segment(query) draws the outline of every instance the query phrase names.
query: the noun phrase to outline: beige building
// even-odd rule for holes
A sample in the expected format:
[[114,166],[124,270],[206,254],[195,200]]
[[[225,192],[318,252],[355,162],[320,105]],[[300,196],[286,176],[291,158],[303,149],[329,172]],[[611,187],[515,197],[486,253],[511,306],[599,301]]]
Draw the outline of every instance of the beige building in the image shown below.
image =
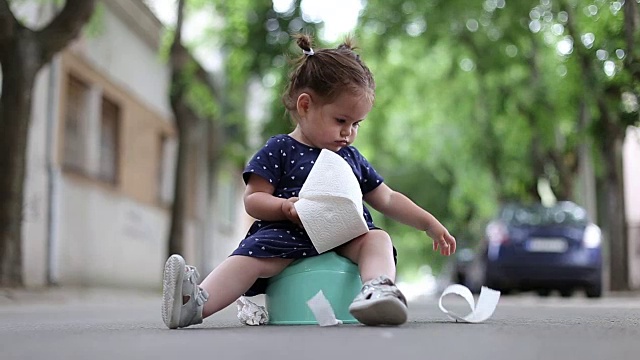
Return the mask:
[[[25,194],[25,217],[23,227],[23,245],[25,281],[29,287],[49,284],[159,288],[166,256],[176,153],[175,128],[168,95],[170,75],[168,66],[158,53],[163,26],[141,0],[110,0],[99,2],[99,21],[81,38],[57,56],[38,76],[34,91]],[[186,259],[205,272],[213,268],[233,250],[248,227],[241,201],[243,186],[238,168],[224,164],[214,180],[207,168],[207,138],[194,138],[190,153]],[[30,19],[30,24],[44,23],[51,17],[53,2],[28,2],[19,9],[21,17]]]
[[626,217],[630,266],[629,266],[631,286],[636,289],[640,289],[640,128],[629,126],[623,147],[624,161],[624,176]]

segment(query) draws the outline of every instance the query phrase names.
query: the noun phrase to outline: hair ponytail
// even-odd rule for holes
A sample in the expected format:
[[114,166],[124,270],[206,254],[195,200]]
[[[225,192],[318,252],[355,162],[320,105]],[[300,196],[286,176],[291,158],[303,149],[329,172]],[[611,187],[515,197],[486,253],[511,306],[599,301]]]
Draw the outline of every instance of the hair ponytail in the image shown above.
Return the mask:
[[298,34],[294,36],[297,46],[304,52],[294,63],[294,68],[289,75],[289,81],[282,98],[283,103],[288,112],[295,117],[297,98],[302,92],[311,91],[324,102],[331,102],[346,90],[355,93],[361,92],[373,101],[375,89],[375,83],[372,74],[356,52],[352,37],[347,37],[342,44],[335,49],[313,49],[311,36],[307,34]]

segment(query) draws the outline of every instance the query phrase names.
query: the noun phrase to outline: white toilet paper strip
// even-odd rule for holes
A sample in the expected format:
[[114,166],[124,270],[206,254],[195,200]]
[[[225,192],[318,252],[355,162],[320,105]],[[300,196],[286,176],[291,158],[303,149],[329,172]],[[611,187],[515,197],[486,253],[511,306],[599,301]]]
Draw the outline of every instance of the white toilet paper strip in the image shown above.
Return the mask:
[[342,321],[337,319],[333,310],[329,302],[326,298],[321,290],[313,297],[306,302],[308,306],[312,312],[316,320],[320,326],[332,326],[342,324]]
[[236,301],[236,303],[238,310],[237,316],[241,324],[252,325],[263,325],[268,323],[268,314],[264,306],[257,305],[245,297],[243,296]]
[[294,205],[304,227],[318,253],[322,253],[341,245],[367,232],[368,227],[363,215],[362,193],[357,179],[348,163],[339,155],[332,151],[323,149],[317,159],[299,193],[299,199]]
[[[475,306],[473,296],[470,290],[465,286],[458,284],[454,284],[447,287],[444,291],[439,300],[439,308],[453,320],[474,323],[482,322],[491,317],[499,301],[500,296],[500,292],[483,286],[480,293],[477,306]],[[464,298],[471,308],[471,312],[465,316],[463,316],[447,310],[442,303],[444,297],[449,294],[455,294]]]

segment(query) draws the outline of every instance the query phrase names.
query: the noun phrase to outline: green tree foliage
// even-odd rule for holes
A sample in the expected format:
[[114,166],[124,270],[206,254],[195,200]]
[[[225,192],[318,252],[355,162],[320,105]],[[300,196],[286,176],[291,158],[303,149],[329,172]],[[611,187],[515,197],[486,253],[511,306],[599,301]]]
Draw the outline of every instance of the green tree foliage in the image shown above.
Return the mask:
[[[620,137],[627,125],[637,123],[637,110],[627,105],[637,102],[638,81],[633,60],[638,58],[629,39],[637,39],[637,31],[626,26],[621,1],[518,1],[488,0],[479,2],[432,0],[368,0],[357,31],[364,57],[374,72],[378,84],[376,104],[359,137],[359,144],[387,178],[388,182],[434,212],[451,228],[461,242],[475,243],[482,235],[482,227],[501,203],[509,201],[538,201],[538,180],[547,180],[558,199],[575,199],[579,145],[593,141],[601,146],[593,150],[597,159],[619,150]],[[424,263],[430,256],[429,243],[400,226],[395,239],[406,255]],[[610,161],[602,161],[598,166],[605,169]],[[612,133],[603,137],[607,123]],[[584,113],[595,120],[589,126]],[[394,229],[398,225],[384,223],[385,227]],[[629,12],[637,17],[637,5]],[[630,47],[633,54],[624,53]]]
[[[362,127],[357,144],[391,185],[431,211],[449,227],[463,245],[473,246],[483,235],[483,227],[502,203],[513,201],[540,201],[538,189],[540,180],[547,181],[558,199],[575,199],[580,146],[594,143],[592,150],[601,179],[609,178],[615,163],[605,157],[617,151],[625,127],[637,121],[638,71],[637,60],[637,1],[571,0],[476,1],[450,0],[368,0],[355,33],[363,58],[373,71],[378,85],[374,109]],[[193,0],[196,8],[212,7],[220,17],[222,26],[213,27],[208,37],[217,39],[225,57],[222,110],[231,123],[244,124],[249,87],[252,82],[263,83],[271,100],[270,115],[262,128],[264,136],[289,131],[292,127],[279,100],[287,77],[289,56],[299,54],[289,36],[301,30],[315,35],[316,25],[306,23],[297,0],[286,13],[274,12],[271,1],[252,1]],[[424,262],[438,266],[443,259],[434,254],[425,235],[386,219],[377,219],[380,225],[392,233],[400,254],[400,270],[406,274]],[[621,197],[621,191],[610,187],[608,196]],[[623,238],[612,235],[611,242],[623,245]],[[336,45],[322,43],[316,36],[317,46]]]
[[[200,42],[210,42],[212,38],[222,52],[224,60],[224,70],[219,82],[222,90],[220,94],[222,98],[224,121],[236,127],[235,136],[244,139],[246,134],[246,120],[248,108],[258,105],[248,103],[250,87],[253,82],[264,84],[267,88],[267,94],[271,100],[277,99],[278,89],[287,66],[287,56],[292,43],[291,34],[302,32],[315,34],[317,24],[305,22],[300,9],[300,0],[292,1],[290,9],[283,13],[274,10],[272,1],[268,0],[253,1],[245,0],[232,1],[216,0],[192,0],[192,7],[195,12],[205,10],[217,14],[218,25],[214,24],[205,31]],[[244,147],[234,147],[232,151],[244,161],[247,153],[256,150]],[[286,127],[287,121],[280,122],[269,122],[264,130],[265,134],[278,129],[283,123]],[[280,115],[279,120],[284,119]]]

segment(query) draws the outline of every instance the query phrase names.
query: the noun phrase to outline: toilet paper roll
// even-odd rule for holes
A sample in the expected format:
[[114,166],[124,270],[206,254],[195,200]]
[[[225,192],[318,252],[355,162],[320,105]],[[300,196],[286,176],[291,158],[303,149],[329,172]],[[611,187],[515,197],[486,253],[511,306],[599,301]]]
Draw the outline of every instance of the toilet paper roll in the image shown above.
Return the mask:
[[348,163],[341,157],[333,151],[323,149],[317,159],[299,193],[299,199],[294,205],[302,223],[314,246],[319,253],[323,253],[343,244],[367,232],[368,227],[363,215],[362,193],[357,179]]

